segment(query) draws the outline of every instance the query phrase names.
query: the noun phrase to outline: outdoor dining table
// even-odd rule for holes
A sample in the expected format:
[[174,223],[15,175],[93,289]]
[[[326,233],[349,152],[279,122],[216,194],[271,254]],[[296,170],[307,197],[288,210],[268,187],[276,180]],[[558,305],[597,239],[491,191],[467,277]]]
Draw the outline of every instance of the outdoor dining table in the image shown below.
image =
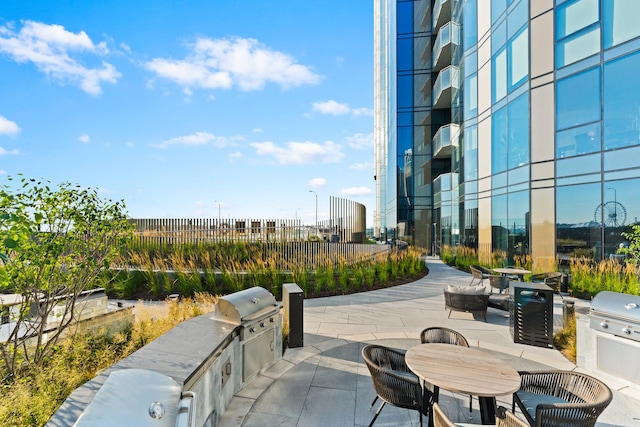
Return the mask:
[[[435,343],[429,343],[412,346],[407,352],[405,358],[407,365],[422,381],[450,391],[479,397],[482,424],[495,424],[496,401],[495,397],[510,394],[518,390],[521,382],[520,376],[516,370],[507,363],[488,353],[477,349],[449,344]],[[429,426],[433,425],[432,411],[429,409]]]
[[528,270],[521,268],[507,267],[505,268],[493,268],[493,271],[502,275],[503,276],[517,276],[521,282],[522,281],[523,281],[525,273],[526,274],[531,274],[532,272]]

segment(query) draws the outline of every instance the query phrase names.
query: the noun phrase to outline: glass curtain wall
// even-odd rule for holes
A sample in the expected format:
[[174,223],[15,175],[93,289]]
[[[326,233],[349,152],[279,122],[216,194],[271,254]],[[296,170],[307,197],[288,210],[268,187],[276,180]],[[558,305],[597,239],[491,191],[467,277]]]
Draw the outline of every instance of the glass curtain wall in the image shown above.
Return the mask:
[[430,125],[431,89],[431,11],[430,0],[398,0],[396,4],[396,16],[397,38],[396,50],[397,82],[397,146],[395,154],[397,163],[397,237],[423,247],[430,246],[433,230],[431,212],[433,205],[431,187],[433,179],[430,166],[432,129]]
[[491,195],[492,251],[502,253],[506,263],[510,264],[527,261],[517,257],[527,257],[530,252],[530,225],[529,221],[530,203],[529,173],[530,151],[529,74],[529,2],[525,0],[492,0],[491,5],[491,88],[492,104],[491,127]]
[[640,168],[640,84],[636,76],[640,61],[640,28],[637,24],[640,19],[640,3],[632,0],[574,0],[561,2],[557,0],[556,13],[556,49],[555,53],[556,75],[556,250],[559,261],[564,262],[576,257],[585,257],[596,260],[616,258],[618,249],[628,244],[622,234],[638,221],[640,214],[640,202],[637,196]]

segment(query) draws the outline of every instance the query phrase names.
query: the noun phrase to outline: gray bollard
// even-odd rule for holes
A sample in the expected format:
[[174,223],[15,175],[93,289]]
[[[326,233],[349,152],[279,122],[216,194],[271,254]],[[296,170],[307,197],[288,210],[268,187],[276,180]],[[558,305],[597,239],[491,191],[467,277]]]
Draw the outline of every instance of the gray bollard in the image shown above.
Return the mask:
[[284,283],[282,289],[282,294],[284,322],[289,327],[288,344],[288,348],[303,347],[303,301],[304,295],[302,289],[295,283]]

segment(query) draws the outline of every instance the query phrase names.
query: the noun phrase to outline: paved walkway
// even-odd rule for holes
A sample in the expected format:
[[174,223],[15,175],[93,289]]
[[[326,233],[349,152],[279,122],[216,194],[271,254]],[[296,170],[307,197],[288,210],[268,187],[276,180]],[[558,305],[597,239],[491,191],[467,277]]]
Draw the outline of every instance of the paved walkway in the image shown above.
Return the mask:
[[[453,312],[449,318],[444,306],[443,289],[449,284],[468,284],[471,276],[443,264],[440,260],[429,258],[427,262],[430,272],[426,277],[415,282],[391,288],[350,295],[304,300],[304,347],[286,350],[283,359],[249,384],[234,397],[219,423],[222,427],[239,426],[367,426],[375,413],[368,410],[375,395],[369,374],[360,354],[361,348],[367,343],[378,343],[405,349],[419,343],[419,331],[430,326],[444,326],[460,331],[472,346],[492,353],[511,364],[516,369],[575,369],[583,372],[556,350],[513,343],[509,330],[509,312],[489,308],[486,322],[467,313]],[[598,420],[597,426],[640,426],[640,390],[609,378],[602,378],[614,391],[613,401]],[[477,397],[473,401],[473,411],[469,420],[468,397],[440,390],[440,401],[451,418],[460,422],[480,422]],[[386,405],[375,424],[379,427],[419,425],[418,412]],[[559,327],[562,320],[562,303],[558,296],[554,304],[554,316]],[[511,396],[498,397],[498,405],[511,408]]]

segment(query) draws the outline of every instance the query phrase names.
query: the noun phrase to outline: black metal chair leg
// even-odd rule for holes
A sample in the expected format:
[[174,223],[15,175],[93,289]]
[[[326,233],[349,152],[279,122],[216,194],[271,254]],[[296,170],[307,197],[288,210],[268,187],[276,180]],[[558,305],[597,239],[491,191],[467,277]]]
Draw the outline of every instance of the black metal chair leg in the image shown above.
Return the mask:
[[369,411],[371,410],[371,407],[372,409],[374,405],[378,398],[377,394],[376,396],[372,402],[370,406]]
[[379,415],[383,407],[385,406],[386,402],[383,401],[383,402],[376,412],[372,420],[369,425],[369,427],[372,427],[374,423]]

